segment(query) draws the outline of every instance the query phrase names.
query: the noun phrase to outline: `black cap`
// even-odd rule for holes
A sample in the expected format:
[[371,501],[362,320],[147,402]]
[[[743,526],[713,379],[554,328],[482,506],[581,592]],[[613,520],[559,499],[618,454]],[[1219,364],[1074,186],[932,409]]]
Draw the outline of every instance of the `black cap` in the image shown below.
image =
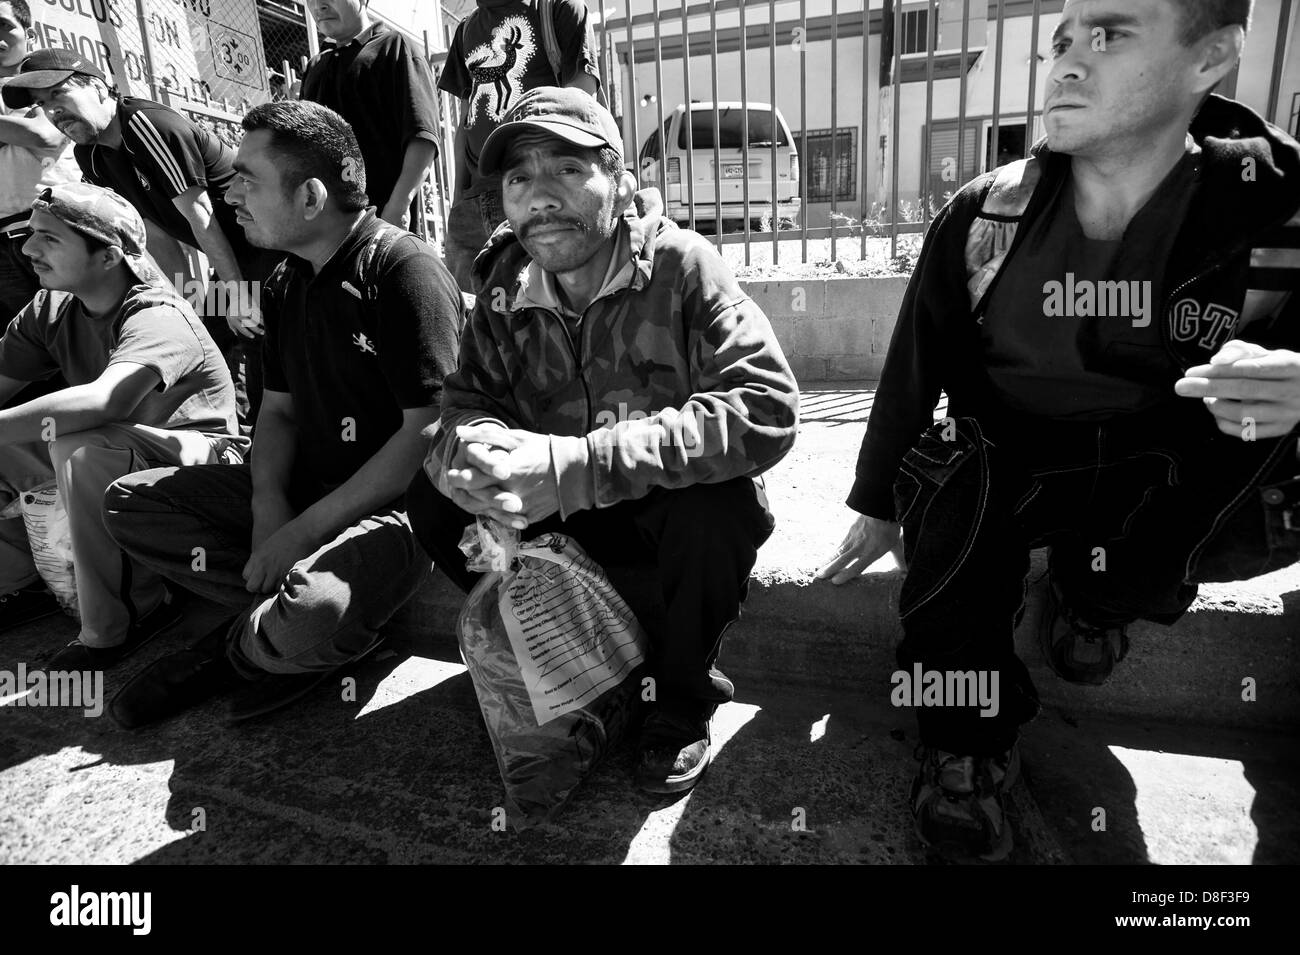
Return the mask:
[[35,51],[23,59],[19,67],[19,72],[0,87],[0,93],[6,106],[13,109],[33,106],[32,90],[51,88],[78,74],[94,77],[108,84],[105,74],[90,60],[73,50],[62,48]]

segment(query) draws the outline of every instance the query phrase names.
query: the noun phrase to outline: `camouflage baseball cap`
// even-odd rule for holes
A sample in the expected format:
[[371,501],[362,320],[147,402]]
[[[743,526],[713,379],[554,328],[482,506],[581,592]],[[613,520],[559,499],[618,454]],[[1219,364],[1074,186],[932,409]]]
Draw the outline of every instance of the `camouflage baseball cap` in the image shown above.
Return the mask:
[[80,233],[122,251],[125,265],[142,281],[152,285],[166,281],[146,247],[146,232],[143,220],[135,208],[113,190],[81,182],[59,183],[45,189],[32,204],[31,209],[52,215]]
[[6,81],[0,91],[4,103],[11,109],[30,107],[34,103],[31,90],[52,88],[76,74],[90,76],[108,83],[106,76],[94,63],[73,50],[64,48],[37,50],[21,60],[18,73]]
[[507,113],[502,123],[489,136],[485,142],[479,158],[479,172],[486,176],[499,174],[510,142],[516,135],[529,130],[541,130],[579,146],[589,148],[612,147],[622,160],[622,133],[608,110],[599,104],[593,96],[577,88],[539,87],[527,92]]

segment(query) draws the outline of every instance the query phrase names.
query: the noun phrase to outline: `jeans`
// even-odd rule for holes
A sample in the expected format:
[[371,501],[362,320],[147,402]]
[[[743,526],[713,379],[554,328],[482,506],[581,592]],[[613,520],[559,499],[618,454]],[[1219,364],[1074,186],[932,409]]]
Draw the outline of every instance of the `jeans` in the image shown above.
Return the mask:
[[205,467],[165,468],[138,473],[113,484],[104,496],[104,520],[110,534],[132,558],[187,589],[241,614],[229,652],[232,663],[245,676],[333,670],[363,655],[380,642],[380,629],[415,592],[430,572],[429,560],[420,552],[405,514],[397,504],[381,507],[340,532],[290,567],[275,595],[252,595],[245,588],[242,571],[251,554],[252,516],[252,479],[248,465],[218,465]]
[[445,264],[462,291],[478,294],[480,290],[472,276],[472,267],[474,260],[496,228],[506,220],[500,190],[498,186],[476,196],[457,200],[448,214],[444,252]]
[[31,233],[25,229],[15,233],[0,235],[0,320],[5,328],[12,318],[28,304],[40,287],[39,281],[26,255],[20,250]]
[[[550,531],[572,536],[601,567],[636,564],[657,577],[667,615],[661,626],[650,629],[650,675],[655,679],[657,703],[661,709],[690,717],[707,716],[717,704],[731,700],[734,687],[714,668],[725,629],[738,618],[758,550],[775,526],[762,488],[748,477],[715,484],[700,484],[673,490],[658,488],[643,498],[573,515],[563,522],[556,515],[529,528],[525,539]],[[407,507],[416,536],[430,557],[461,589],[468,592],[482,575],[465,570],[465,558],[457,546],[464,530],[475,518],[440,494],[421,471],[407,490]]]
[[1170,625],[1186,610],[1198,592],[1187,567],[1195,549],[1219,525],[1226,510],[1260,480],[1281,447],[1276,440],[1247,442],[1220,434],[1199,402],[1165,407],[1098,425],[1039,419],[956,418],[934,425],[904,458],[895,486],[896,512],[903,528],[906,573],[899,608],[904,636],[896,655],[903,671],[998,671],[1001,707],[995,716],[981,716],[977,706],[919,707],[917,712],[922,743],[962,755],[992,755],[1007,750],[1038,709],[1037,695],[1024,664],[1015,656],[1013,635],[1023,613],[1030,549],[1050,543],[1050,571],[1072,611],[1099,627],[1146,619]]
[[[162,602],[165,592],[161,579],[146,568],[126,560],[106,530],[100,514],[104,490],[119,477],[163,464],[197,464],[217,461],[222,439],[194,431],[166,430],[138,424],[116,423],[59,436],[54,441],[0,445],[0,507],[25,491],[56,478],[59,494],[68,513],[81,624],[80,641],[92,647],[113,647],[126,640],[130,626]],[[8,592],[37,580],[22,517],[0,521],[0,592]]]

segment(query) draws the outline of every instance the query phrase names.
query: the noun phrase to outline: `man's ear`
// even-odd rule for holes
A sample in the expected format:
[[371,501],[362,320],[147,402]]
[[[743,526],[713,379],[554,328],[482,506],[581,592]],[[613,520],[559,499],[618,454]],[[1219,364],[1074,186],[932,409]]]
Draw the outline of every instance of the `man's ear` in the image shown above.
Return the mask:
[[324,211],[325,205],[328,198],[328,190],[323,182],[317,178],[309,178],[298,187],[299,195],[303,202],[303,214],[309,220],[313,219]]
[[637,178],[630,172],[625,170],[620,177],[615,199],[615,207],[616,213],[625,210],[632,201],[637,189]]
[[115,246],[107,246],[99,252],[101,257],[100,261],[105,272],[110,272],[124,262],[124,254],[122,248]]
[[1195,70],[1195,93],[1202,94],[1212,90],[1240,61],[1244,44],[1244,33],[1239,25],[1230,25],[1214,31],[1200,41],[1201,55]]

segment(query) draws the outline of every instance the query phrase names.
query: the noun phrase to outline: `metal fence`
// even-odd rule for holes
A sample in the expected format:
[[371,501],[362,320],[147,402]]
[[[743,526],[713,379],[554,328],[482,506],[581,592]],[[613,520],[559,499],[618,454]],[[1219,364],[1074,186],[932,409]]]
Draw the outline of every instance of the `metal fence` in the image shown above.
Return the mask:
[[[773,263],[797,246],[801,262],[809,261],[809,240],[823,240],[831,261],[840,256],[844,238],[857,239],[864,259],[870,237],[888,238],[890,259],[897,257],[900,235],[922,232],[950,194],[977,174],[1026,155],[1042,131],[1037,108],[1051,63],[1048,41],[1064,0],[933,0],[898,4],[890,0],[611,0],[597,26],[601,49],[611,48],[625,84],[623,127],[634,163],[666,197],[679,195],[683,221],[723,245],[743,242],[745,265],[756,248],[770,241]],[[1292,0],[1258,2],[1242,70],[1252,70],[1248,106],[1294,130],[1300,122],[1300,91],[1282,90],[1283,69],[1290,43]],[[728,164],[719,144],[724,100],[769,104],[774,114],[798,115],[791,129],[798,151],[799,224],[782,221],[778,179],[780,135],[771,135],[757,149],[751,138],[751,110],[742,110],[738,161]],[[686,142],[677,166],[652,155],[673,115],[690,104],[702,107],[712,124],[677,121]],[[723,188],[738,188],[742,229],[727,233]],[[1236,72],[1220,88],[1229,96],[1239,93]],[[752,224],[758,216],[772,234],[755,236]],[[1280,96],[1291,95],[1290,115],[1279,114]],[[751,172],[765,165],[767,176],[756,181]],[[819,120],[810,126],[810,102]]]

